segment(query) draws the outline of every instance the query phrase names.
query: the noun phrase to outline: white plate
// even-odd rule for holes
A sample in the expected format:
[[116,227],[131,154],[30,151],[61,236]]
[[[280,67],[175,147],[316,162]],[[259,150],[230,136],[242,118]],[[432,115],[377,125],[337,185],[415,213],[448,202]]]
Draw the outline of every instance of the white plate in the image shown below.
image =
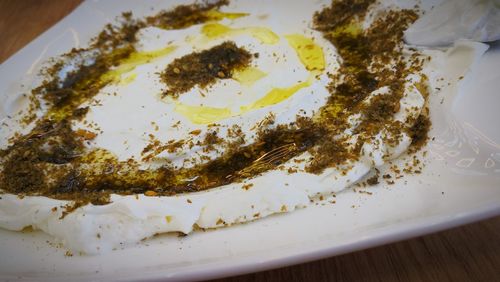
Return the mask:
[[[268,269],[345,253],[453,227],[500,214],[500,131],[497,124],[500,120],[498,87],[500,76],[500,44],[494,44],[464,81],[464,87],[453,97],[432,96],[433,139],[427,149],[426,167],[421,175],[407,176],[395,185],[370,188],[373,195],[360,194],[350,190],[337,196],[337,203],[310,207],[288,214],[273,216],[250,223],[206,232],[196,232],[186,237],[164,235],[124,249],[97,256],[65,256],[65,250],[53,246],[49,237],[39,232],[22,233],[0,230],[0,279],[22,278],[36,280],[64,281],[70,278],[74,280],[185,280],[214,278]],[[127,1],[90,1],[84,3],[64,19],[0,66],[0,104],[5,106],[10,94],[24,91],[37,83],[32,79],[40,65],[46,58],[57,55],[86,42],[108,22],[123,11],[132,10],[136,16],[151,14],[151,6],[157,10],[170,7],[176,4],[159,1],[144,2]],[[287,5],[283,0],[271,5]],[[254,5],[270,5],[267,2]]]

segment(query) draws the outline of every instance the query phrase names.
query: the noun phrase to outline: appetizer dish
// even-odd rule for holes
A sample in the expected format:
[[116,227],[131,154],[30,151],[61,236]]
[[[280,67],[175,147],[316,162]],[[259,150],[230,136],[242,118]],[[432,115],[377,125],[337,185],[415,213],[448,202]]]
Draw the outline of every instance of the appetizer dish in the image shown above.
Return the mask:
[[[446,73],[452,87],[460,79],[449,74],[461,74],[487,50],[487,44],[461,40],[450,47],[432,49],[405,43],[405,33],[424,13],[418,5],[396,5],[390,1],[359,0],[351,1],[342,0],[306,5],[299,15],[242,1],[219,0],[178,6],[143,17],[134,17],[134,11],[128,11],[103,28],[92,40],[44,63],[36,84],[24,93],[6,93],[10,100],[3,107],[0,149],[0,227],[11,230],[36,229],[51,235],[73,252],[95,254],[136,243],[157,234],[176,232],[183,234],[249,222],[274,214],[291,212],[318,202],[335,203],[335,196],[344,190],[384,183],[388,185],[406,174],[419,174],[424,168],[425,147],[431,125],[429,101],[441,89],[436,86]],[[392,160],[403,157],[407,160],[403,166],[392,165]],[[461,63],[445,64],[453,59]]]

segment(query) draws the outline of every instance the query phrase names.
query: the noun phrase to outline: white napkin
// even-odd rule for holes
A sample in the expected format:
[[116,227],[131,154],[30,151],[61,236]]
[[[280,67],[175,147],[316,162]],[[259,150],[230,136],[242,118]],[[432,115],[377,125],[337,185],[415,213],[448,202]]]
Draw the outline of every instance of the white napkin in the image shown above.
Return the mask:
[[467,39],[482,42],[490,42],[500,39],[500,0],[445,0],[439,5],[422,15],[416,22],[405,31],[405,40],[408,44],[426,46],[442,46],[449,45],[460,39]]

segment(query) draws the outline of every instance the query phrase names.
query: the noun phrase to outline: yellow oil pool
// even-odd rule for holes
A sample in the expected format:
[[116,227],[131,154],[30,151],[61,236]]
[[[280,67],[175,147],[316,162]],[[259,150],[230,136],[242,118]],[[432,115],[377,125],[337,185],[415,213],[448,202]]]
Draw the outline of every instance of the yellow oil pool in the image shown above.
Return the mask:
[[237,28],[233,28],[217,23],[210,23],[204,25],[201,30],[201,33],[209,39],[214,39],[222,37],[239,35],[242,34],[248,34],[260,41],[263,44],[275,44],[279,42],[280,38],[273,31],[268,28],[262,27],[251,27]]
[[[138,66],[151,62],[153,60],[167,55],[174,51],[178,47],[174,46],[167,46],[166,48],[145,52],[135,52],[133,53],[119,65],[115,68],[109,71],[102,76],[101,80],[106,82],[110,81],[114,83],[118,83],[122,80],[122,75],[129,72],[133,70]],[[129,79],[126,83],[132,82],[135,78],[134,76],[130,81],[130,77],[126,77]]]
[[289,44],[296,52],[302,64],[310,71],[317,70],[321,71],[325,69],[325,61],[324,56],[323,49],[315,43],[312,39],[300,34],[293,34],[285,36]]

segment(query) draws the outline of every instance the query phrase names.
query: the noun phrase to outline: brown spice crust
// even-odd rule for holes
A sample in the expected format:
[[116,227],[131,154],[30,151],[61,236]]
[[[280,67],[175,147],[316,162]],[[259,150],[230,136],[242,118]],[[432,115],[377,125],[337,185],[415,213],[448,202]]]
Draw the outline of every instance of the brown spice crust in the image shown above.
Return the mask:
[[334,167],[342,165],[346,160],[356,160],[358,155],[348,149],[345,144],[345,140],[335,140],[324,138],[314,147],[309,150],[313,158],[306,167],[306,171],[312,173],[318,174],[322,172],[325,168],[330,167]]
[[179,94],[186,92],[195,86],[204,88],[214,83],[219,79],[228,79],[232,77],[234,71],[248,67],[253,56],[243,48],[237,46],[233,41],[228,41],[206,50],[189,54],[175,60],[167,66],[166,70],[160,74],[162,81],[169,87],[164,93],[165,96],[170,96],[177,98]]
[[219,9],[221,7],[229,4],[229,0],[208,1],[206,0],[200,3],[189,5],[182,5],[178,6],[172,10],[166,11],[162,11],[155,16],[149,17],[146,18],[146,23],[151,26],[155,26],[166,29],[182,29],[197,24],[203,23],[212,19],[206,12]]
[[420,150],[424,146],[425,146],[429,138],[428,135],[429,129],[430,131],[431,123],[429,117],[426,113],[422,113],[417,119],[413,126],[409,130],[409,134],[412,139],[411,147],[410,148],[411,152],[416,152]]
[[[314,28],[323,32],[325,38],[335,46],[342,59],[340,68],[336,73],[331,75],[331,83],[327,86],[331,94],[327,105],[321,111],[324,125],[335,124],[338,134],[348,127],[346,118],[355,113],[362,113],[362,122],[353,132],[359,135],[358,142],[354,149],[350,150],[348,159],[355,159],[362,145],[371,139],[383,129],[387,129],[391,135],[385,137],[385,142],[395,145],[399,142],[399,135],[406,129],[403,124],[392,120],[393,114],[398,111],[400,106],[399,102],[404,93],[406,76],[412,73],[418,73],[421,69],[421,63],[418,59],[408,62],[403,59],[402,48],[403,31],[418,17],[414,10],[394,10],[388,11],[380,17],[367,29],[363,30],[360,23],[364,18],[369,7],[374,4],[375,0],[359,0],[355,1],[333,1],[330,6],[315,14],[314,19]],[[325,168],[333,165],[337,165],[338,161],[333,156],[331,162],[325,161],[331,153],[334,156],[339,155],[337,145],[333,150],[327,146],[320,146],[314,155],[316,160],[312,161],[314,169],[309,171],[320,172]],[[390,90],[389,94],[373,96],[368,104],[363,102],[371,92],[386,85]],[[329,111],[332,106],[346,110],[341,112]],[[345,148],[349,145],[344,143],[339,146]],[[341,150],[341,155],[346,153]]]
[[316,12],[314,16],[315,25],[315,29],[319,31],[325,32],[329,32],[339,27],[348,25],[351,21],[355,20],[359,20],[363,19],[368,10],[369,6],[376,2],[374,0],[356,0],[352,1],[332,1],[331,7],[325,7],[321,12]]
[[366,183],[371,186],[377,185],[379,182],[379,175],[377,174],[371,177],[366,180]]

